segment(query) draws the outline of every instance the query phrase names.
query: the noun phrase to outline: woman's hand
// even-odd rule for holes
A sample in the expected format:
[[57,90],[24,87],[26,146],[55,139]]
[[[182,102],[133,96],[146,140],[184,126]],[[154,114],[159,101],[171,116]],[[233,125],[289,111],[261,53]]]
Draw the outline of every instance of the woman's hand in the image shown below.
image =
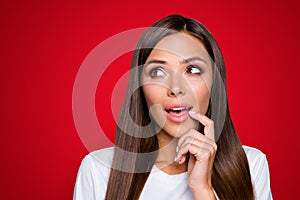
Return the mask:
[[192,129],[185,134],[179,139],[178,144],[178,152],[176,157],[176,161],[180,163],[184,163],[186,159],[189,153],[188,169],[189,177],[189,186],[192,192],[195,199],[215,199],[212,187],[211,179],[212,169],[213,164],[215,155],[217,150],[217,146],[215,142],[214,133],[214,125],[213,121],[204,115],[190,111],[190,116],[204,125],[204,135],[196,130]]

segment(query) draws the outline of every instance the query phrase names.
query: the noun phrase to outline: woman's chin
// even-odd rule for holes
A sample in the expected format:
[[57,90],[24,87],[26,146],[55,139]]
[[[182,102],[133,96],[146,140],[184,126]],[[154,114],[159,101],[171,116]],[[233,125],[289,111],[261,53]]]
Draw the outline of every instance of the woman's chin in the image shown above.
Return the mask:
[[182,123],[174,123],[167,120],[162,129],[162,131],[166,134],[175,138],[178,138],[182,136],[192,129],[198,129],[199,123],[198,123],[190,118],[189,119]]

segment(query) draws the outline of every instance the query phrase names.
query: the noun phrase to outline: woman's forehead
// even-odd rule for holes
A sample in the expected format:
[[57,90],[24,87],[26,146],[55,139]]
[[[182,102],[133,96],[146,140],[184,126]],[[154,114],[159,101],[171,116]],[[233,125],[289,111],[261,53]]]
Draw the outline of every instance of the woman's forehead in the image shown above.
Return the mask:
[[168,54],[172,54],[179,57],[184,60],[193,57],[200,57],[207,61],[208,62],[210,61],[210,57],[205,48],[204,44],[198,39],[186,33],[178,33],[167,36],[160,40],[153,49],[150,55],[148,56],[151,57],[162,56]]

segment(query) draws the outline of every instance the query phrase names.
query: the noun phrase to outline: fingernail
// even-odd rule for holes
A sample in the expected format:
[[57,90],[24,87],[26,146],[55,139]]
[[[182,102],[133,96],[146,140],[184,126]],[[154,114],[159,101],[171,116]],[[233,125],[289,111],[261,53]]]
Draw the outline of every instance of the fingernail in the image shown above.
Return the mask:
[[179,148],[180,147],[176,146],[176,154],[178,152]]
[[189,111],[189,114],[192,115],[198,114],[196,112],[192,110],[193,111]]
[[180,160],[179,157],[180,159],[181,155],[177,154],[175,157],[174,161],[177,162],[181,161]]
[[176,155],[174,159],[175,162],[178,162],[178,155]]

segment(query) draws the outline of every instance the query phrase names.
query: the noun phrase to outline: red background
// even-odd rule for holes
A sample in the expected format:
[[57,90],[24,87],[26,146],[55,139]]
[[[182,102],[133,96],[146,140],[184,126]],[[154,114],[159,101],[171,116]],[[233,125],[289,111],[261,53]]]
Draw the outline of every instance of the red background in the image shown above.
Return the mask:
[[[300,9],[296,1],[248,1],[247,3],[222,1],[119,1],[109,1],[105,2],[89,1],[76,2],[72,1],[5,1],[0,2],[1,40],[1,72],[0,76],[1,98],[1,163],[0,167],[1,181],[1,199],[71,199],[77,171],[82,159],[88,152],[80,140],[73,121],[72,110],[72,90],[76,74],[82,62],[91,50],[102,41],[115,34],[133,28],[149,26],[158,19],[170,14],[177,13],[197,19],[208,27],[219,43],[227,64],[229,103],[234,123],[240,137],[244,144],[258,148],[266,154],[269,162],[271,175],[271,185],[274,199],[299,199],[298,184],[299,174],[298,137],[299,87],[299,38],[300,32],[299,15]],[[126,54],[112,64],[100,81],[96,98],[96,106],[100,122],[112,139],[115,128],[109,109],[102,107],[110,102],[109,95],[118,77],[127,70],[130,56]],[[100,116],[108,116],[104,120]]]

